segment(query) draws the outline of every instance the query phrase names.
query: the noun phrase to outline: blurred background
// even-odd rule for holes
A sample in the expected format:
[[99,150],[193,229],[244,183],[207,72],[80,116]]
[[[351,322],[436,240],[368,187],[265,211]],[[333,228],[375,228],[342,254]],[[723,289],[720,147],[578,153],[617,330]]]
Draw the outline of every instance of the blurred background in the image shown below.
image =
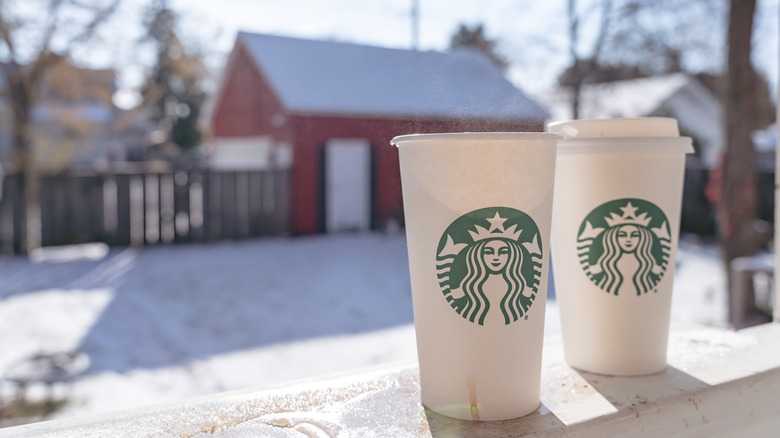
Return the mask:
[[[0,426],[116,410],[416,358],[397,153],[389,139],[406,133],[460,131],[543,131],[547,122],[579,118],[663,116],[677,118],[682,135],[693,137],[695,153],[687,159],[673,315],[679,321],[736,329],[772,319],[774,202],[780,5],[777,0],[513,0],[392,0],[184,1],[162,0],[9,0],[0,5]],[[556,294],[551,285],[546,334],[558,333]]]

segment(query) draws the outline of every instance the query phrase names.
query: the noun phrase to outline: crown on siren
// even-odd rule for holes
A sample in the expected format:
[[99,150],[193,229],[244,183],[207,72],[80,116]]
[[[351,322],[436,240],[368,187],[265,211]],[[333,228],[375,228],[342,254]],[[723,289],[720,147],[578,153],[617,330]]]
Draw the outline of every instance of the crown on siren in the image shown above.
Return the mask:
[[504,227],[504,223],[507,219],[500,216],[498,212],[496,212],[495,217],[486,220],[491,223],[489,229],[475,224],[475,231],[469,230],[469,233],[474,241],[475,242],[486,239],[503,238],[517,241],[523,229],[517,230],[517,224],[511,226],[507,228]]
[[636,211],[638,208],[633,206],[629,200],[625,207],[620,207],[620,209],[623,213],[622,216],[615,213],[610,213],[610,216],[604,218],[609,227],[628,224],[635,225],[639,225],[647,227],[652,219],[652,217],[648,216],[646,212],[637,215]]

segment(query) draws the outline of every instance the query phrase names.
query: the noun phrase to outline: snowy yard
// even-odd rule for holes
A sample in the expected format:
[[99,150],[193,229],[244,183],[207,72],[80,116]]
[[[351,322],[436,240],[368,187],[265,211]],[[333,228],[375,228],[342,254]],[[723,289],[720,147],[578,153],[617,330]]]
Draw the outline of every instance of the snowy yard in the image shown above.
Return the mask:
[[[69,387],[69,402],[54,418],[113,411],[229,390],[252,387],[386,363],[414,360],[416,356],[405,240],[403,235],[368,234],[267,239],[241,242],[111,249],[99,244],[41,250],[31,262],[18,257],[0,260],[0,375],[14,363],[35,353],[81,351],[90,357],[90,368]],[[724,277],[716,249],[684,238],[679,251],[672,315],[677,320],[724,327],[726,316]],[[546,335],[559,333],[557,305],[551,292],[547,312]]]

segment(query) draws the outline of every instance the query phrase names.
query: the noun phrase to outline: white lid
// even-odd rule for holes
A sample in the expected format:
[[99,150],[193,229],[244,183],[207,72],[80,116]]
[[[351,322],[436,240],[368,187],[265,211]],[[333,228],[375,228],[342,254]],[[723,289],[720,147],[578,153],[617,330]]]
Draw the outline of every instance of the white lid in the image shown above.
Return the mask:
[[548,124],[549,132],[562,134],[565,140],[573,139],[615,137],[679,137],[679,131],[676,119],[660,117],[647,117],[643,118],[625,118],[578,120],[556,122]]
[[677,121],[673,118],[654,117],[626,118],[579,120],[550,123],[548,127],[548,131],[564,135],[564,141],[559,142],[558,153],[566,154],[575,153],[618,153],[622,154],[693,153],[692,140],[687,137],[680,137]]
[[394,137],[391,141],[391,145],[399,146],[402,144],[407,144],[430,141],[442,141],[446,142],[467,141],[548,141],[557,142],[563,139],[559,134],[544,132],[462,132],[460,133],[442,133],[414,134],[402,135]]

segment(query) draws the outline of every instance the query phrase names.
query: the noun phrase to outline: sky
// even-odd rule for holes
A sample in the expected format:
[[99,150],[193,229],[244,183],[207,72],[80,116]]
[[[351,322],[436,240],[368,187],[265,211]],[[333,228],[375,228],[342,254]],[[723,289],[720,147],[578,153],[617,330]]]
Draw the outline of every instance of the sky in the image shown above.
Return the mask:
[[[222,66],[239,30],[285,36],[341,41],[395,48],[411,48],[413,44],[412,17],[413,4],[417,3],[419,20],[418,46],[420,50],[446,50],[451,36],[461,23],[469,25],[484,24],[488,38],[497,40],[499,52],[512,64],[507,76],[523,90],[535,95],[554,88],[557,75],[569,64],[567,27],[565,14],[566,0],[410,0],[284,0],[170,0],[173,8],[180,13],[182,34],[191,41],[197,42],[203,51],[209,54],[209,63],[215,71]],[[780,0],[759,0],[755,32],[758,36],[754,50],[755,60],[774,84],[778,75],[778,12]],[[127,0],[107,32],[118,41],[106,58],[115,63],[127,64],[127,60],[141,60],[148,65],[151,61],[150,54],[128,44],[140,33],[136,23],[146,0]],[[136,66],[119,66],[120,103],[133,101],[133,93],[128,92],[139,85],[143,70]],[[590,0],[580,0],[582,7],[586,9]]]

